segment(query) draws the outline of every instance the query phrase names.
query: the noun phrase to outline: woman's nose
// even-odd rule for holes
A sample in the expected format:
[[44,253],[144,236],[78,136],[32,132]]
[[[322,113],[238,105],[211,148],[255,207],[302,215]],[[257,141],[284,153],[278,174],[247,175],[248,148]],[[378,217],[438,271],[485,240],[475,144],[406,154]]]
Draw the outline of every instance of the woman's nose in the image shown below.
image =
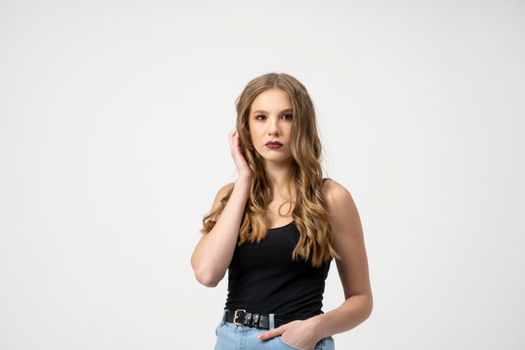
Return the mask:
[[270,128],[269,133],[269,135],[273,135],[277,136],[279,133],[278,129],[276,128]]
[[275,119],[270,119],[269,124],[269,134],[272,135],[276,135],[279,133],[278,126],[278,121]]

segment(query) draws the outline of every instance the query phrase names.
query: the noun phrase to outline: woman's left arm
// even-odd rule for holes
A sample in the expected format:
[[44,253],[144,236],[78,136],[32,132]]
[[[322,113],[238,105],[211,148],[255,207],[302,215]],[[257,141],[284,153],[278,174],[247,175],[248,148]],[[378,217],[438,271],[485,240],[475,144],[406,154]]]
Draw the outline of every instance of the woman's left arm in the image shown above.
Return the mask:
[[303,320],[296,320],[259,334],[259,339],[266,340],[288,332],[290,343],[296,346],[312,347],[323,338],[352,329],[368,318],[371,313],[373,304],[363,232],[358,212],[352,197],[347,189],[331,179],[325,183],[323,189],[331,219],[332,231],[334,236],[333,247],[342,259],[335,259],[345,296],[345,301],[338,307],[328,312]]
[[341,258],[335,260],[344,292],[345,300],[340,306],[323,314],[318,315],[309,319],[314,325],[315,338],[319,339],[352,329],[364,321],[370,316],[373,306],[373,300],[369,275],[367,256],[363,235],[363,231],[357,208],[349,191],[343,186],[332,180],[327,182],[326,196],[328,208],[331,216],[334,239],[334,248]]

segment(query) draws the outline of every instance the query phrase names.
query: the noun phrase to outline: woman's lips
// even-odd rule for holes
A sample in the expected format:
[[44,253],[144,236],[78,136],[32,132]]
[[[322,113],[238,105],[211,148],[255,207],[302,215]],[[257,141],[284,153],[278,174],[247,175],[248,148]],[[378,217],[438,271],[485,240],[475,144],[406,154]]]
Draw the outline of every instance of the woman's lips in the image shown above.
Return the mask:
[[275,143],[269,142],[270,143],[266,143],[265,146],[271,149],[277,149],[283,146],[283,145],[279,143]]

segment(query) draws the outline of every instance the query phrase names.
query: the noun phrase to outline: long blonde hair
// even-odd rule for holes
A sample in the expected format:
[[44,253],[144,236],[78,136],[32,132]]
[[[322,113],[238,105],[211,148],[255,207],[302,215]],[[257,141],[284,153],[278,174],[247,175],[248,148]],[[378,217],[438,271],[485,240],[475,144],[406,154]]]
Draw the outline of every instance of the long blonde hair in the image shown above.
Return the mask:
[[[251,106],[256,97],[262,92],[272,88],[277,88],[286,92],[289,96],[293,106],[291,149],[293,157],[291,179],[296,185],[296,201],[291,215],[300,233],[300,237],[292,253],[292,259],[296,261],[300,255],[305,261],[311,258],[312,267],[320,267],[323,262],[333,257],[340,258],[333,248],[333,240],[332,229],[325,199],[322,193],[323,180],[320,160],[322,149],[317,129],[314,107],[305,86],[292,76],[284,73],[268,73],[251,80],[236,101],[237,118],[236,126],[241,142],[245,149],[245,158],[253,174],[249,195],[240,227],[238,245],[248,242],[256,243],[265,238],[268,228],[265,221],[267,206],[271,201],[272,195],[268,179],[264,170],[264,161],[256,151],[251,140],[248,121]],[[202,219],[203,227],[200,232],[206,234],[213,228],[224,208],[233,190],[232,187],[221,200],[221,205]]]

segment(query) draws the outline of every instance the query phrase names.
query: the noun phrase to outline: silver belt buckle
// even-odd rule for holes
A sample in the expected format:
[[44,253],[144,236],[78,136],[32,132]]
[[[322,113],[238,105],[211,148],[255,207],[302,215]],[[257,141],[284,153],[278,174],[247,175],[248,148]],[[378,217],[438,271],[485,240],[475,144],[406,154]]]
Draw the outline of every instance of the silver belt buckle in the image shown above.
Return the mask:
[[246,310],[242,309],[236,309],[234,313],[234,316],[233,323],[240,326],[245,326],[241,323],[237,322],[237,318],[240,316],[237,313],[240,311],[242,311],[246,313]]

